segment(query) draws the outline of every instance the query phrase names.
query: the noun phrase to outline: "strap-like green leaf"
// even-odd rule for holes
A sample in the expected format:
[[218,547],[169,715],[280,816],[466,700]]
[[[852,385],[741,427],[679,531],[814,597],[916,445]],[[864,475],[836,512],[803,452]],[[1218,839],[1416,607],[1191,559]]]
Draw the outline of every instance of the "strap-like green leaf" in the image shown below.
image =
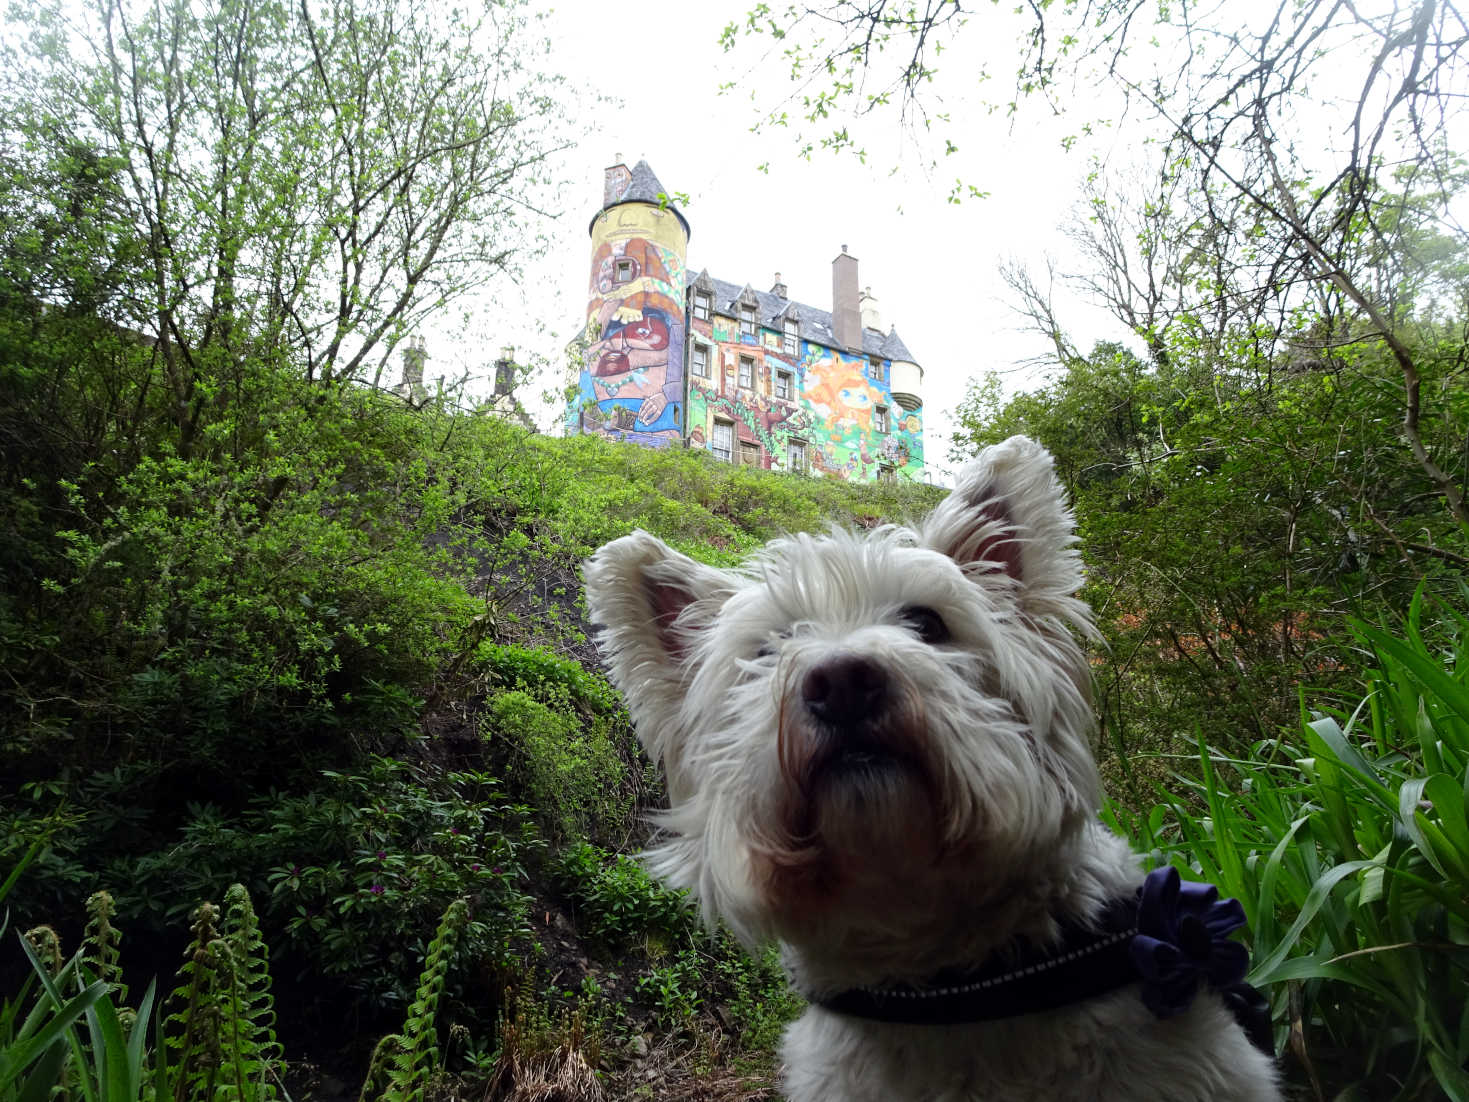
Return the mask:
[[1274,974],[1291,951],[1306,926],[1320,909],[1334,887],[1344,879],[1359,870],[1372,866],[1375,862],[1368,860],[1354,860],[1337,865],[1320,876],[1313,885],[1299,914],[1286,934],[1268,956],[1255,967],[1248,981],[1257,986],[1275,982]]

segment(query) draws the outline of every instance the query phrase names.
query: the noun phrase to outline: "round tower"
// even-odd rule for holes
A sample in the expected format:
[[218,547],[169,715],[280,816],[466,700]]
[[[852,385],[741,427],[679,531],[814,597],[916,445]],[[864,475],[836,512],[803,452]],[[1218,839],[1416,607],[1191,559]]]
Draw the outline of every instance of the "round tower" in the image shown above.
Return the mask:
[[685,342],[685,273],[689,226],[644,160],[631,169],[621,163],[607,169],[602,208],[589,224],[592,250],[587,320],[581,344],[581,365],[572,426],[575,431],[597,432],[658,447],[682,441],[687,393],[682,361]]

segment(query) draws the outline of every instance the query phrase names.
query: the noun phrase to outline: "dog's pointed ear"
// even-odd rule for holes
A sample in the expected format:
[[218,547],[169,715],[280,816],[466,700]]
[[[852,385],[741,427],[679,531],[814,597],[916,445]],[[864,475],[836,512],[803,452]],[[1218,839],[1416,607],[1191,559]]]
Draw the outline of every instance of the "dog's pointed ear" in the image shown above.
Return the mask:
[[960,470],[955,489],[930,515],[921,529],[922,543],[951,557],[975,582],[1013,586],[1024,604],[1072,596],[1082,585],[1081,563],[1076,550],[1075,521],[1055,472],[1053,458],[1040,444],[1024,436],[1016,436],[987,448]]
[[590,618],[602,627],[598,638],[614,683],[627,699],[635,715],[684,683],[688,673],[688,658],[734,586],[732,576],[680,554],[649,533],[640,530],[602,546],[583,567]]

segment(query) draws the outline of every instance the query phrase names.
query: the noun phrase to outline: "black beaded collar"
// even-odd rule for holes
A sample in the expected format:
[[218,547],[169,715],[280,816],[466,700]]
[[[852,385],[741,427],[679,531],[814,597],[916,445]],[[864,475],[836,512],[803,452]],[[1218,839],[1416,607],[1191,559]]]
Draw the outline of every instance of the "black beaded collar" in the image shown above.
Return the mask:
[[1132,984],[1140,984],[1143,1001],[1159,1018],[1177,1014],[1189,1005],[1201,981],[1219,992],[1254,1045],[1273,1057],[1274,1049],[1268,1005],[1259,992],[1242,981],[1249,964],[1245,948],[1227,937],[1244,922],[1242,907],[1234,900],[1219,901],[1213,886],[1181,881],[1174,868],[1155,869],[1134,895],[1113,901],[1089,924],[1064,924],[1060,941],[1042,950],[1026,947],[995,955],[976,969],[941,971],[920,984],[860,987],[808,999],[836,1013],[891,1023],[949,1025],[995,1020],[1055,1009],[1092,999]]

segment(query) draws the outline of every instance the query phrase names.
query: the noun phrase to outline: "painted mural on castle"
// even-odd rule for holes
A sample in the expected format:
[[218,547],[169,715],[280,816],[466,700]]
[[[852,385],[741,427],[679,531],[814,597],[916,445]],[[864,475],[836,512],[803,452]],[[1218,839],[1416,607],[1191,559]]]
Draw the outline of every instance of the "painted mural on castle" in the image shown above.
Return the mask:
[[882,334],[868,292],[856,292],[856,259],[843,250],[833,265],[833,306],[830,312],[789,300],[779,276],[769,293],[729,284],[686,269],[689,224],[671,203],[645,161],[630,169],[620,163],[607,170],[602,208],[591,220],[592,255],[585,326],[568,351],[574,366],[574,394],[568,408],[568,431],[591,432],[650,446],[684,445],[708,450],[721,460],[764,468],[850,479],[923,477],[922,405],[918,392],[923,373],[895,333]]
[[[803,339],[789,352],[783,335],[764,329],[754,336],[740,333],[738,321],[715,314],[709,321],[692,321],[693,339],[707,338],[710,347],[708,376],[701,376],[699,362],[694,358],[689,377],[690,446],[710,448],[720,421],[734,426],[735,446],[759,444],[759,454],[719,456],[776,470],[795,470],[867,481],[887,472],[912,479],[922,478],[923,460],[921,411],[906,411],[894,400],[889,383],[892,363],[849,354]],[[753,360],[747,386],[741,383],[741,357]]]
[[683,436],[684,270],[681,230],[671,216],[661,219],[667,212],[642,210],[630,205],[610,210],[593,256],[587,325],[584,334],[577,404],[585,429],[599,429],[636,442],[661,446],[680,442]]

